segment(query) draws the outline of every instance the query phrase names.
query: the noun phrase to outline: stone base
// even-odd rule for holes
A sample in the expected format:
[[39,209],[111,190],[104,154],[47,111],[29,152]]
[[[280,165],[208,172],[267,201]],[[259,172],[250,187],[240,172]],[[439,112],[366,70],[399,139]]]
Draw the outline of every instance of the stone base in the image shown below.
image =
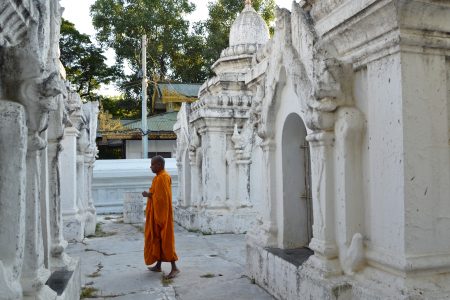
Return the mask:
[[232,233],[239,234],[246,233],[251,226],[256,218],[255,213],[248,210],[249,209],[227,210],[222,209],[220,210],[213,210],[211,209],[199,211],[195,209],[189,208],[175,207],[174,212],[175,221],[181,226],[190,231],[199,231],[208,234],[213,234]]
[[30,296],[25,296],[24,295],[23,300],[56,300],[57,298],[57,294],[52,289],[47,286],[44,286],[37,294]]
[[394,274],[383,270],[376,269],[373,267],[367,267],[364,271],[356,275],[352,284],[352,291],[353,299],[366,299],[370,300],[393,299],[397,300],[411,299],[432,300],[449,299],[450,291],[450,274],[444,271],[440,274],[431,274],[427,272],[416,273],[412,272],[407,275]]
[[0,298],[2,300],[12,300],[19,299],[22,294],[22,289],[19,281],[15,281],[12,279],[11,270],[6,269],[4,266],[2,261],[0,261],[0,289],[1,293]]
[[63,216],[63,224],[64,232],[63,232],[65,240],[70,241],[80,241],[84,239],[85,235],[85,228],[86,226],[84,218],[78,215],[75,216],[71,215],[65,215],[67,216]]
[[247,272],[248,276],[277,299],[300,299],[343,300],[351,299],[351,287],[343,276],[335,279],[326,279],[320,278],[319,273],[315,273],[308,265],[308,261],[292,259],[288,260],[276,251],[271,250],[247,244]]
[[94,235],[95,235],[97,221],[96,223],[96,218],[95,209],[94,212],[87,212],[86,217],[85,227],[84,234],[85,236]]
[[294,259],[288,259],[275,251],[247,243],[247,264],[246,268],[248,276],[277,299],[289,300],[294,299],[348,300],[382,300],[431,299],[435,300],[448,298],[450,294],[450,275],[445,274],[432,276],[424,276],[406,279],[401,276],[387,273],[383,271],[368,267],[362,272],[354,276],[339,275],[335,276],[327,276],[320,270],[315,267],[316,256],[312,256],[302,264]]
[[81,271],[80,262],[78,258],[72,258],[71,262],[68,266],[67,271],[68,271],[72,272],[71,276],[65,287],[63,292],[59,295],[58,294],[57,300],[76,300],[80,299],[81,283]]
[[144,199],[141,193],[126,192],[124,194],[123,213],[123,217],[124,223],[129,224],[142,224],[144,221]]

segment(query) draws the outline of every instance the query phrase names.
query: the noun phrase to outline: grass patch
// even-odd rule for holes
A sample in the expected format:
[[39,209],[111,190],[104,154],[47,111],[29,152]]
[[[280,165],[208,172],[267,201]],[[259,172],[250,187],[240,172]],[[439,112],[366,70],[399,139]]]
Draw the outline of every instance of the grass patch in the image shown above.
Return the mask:
[[114,232],[107,232],[103,231],[102,226],[103,223],[100,222],[96,224],[95,234],[87,236],[87,238],[94,238],[105,237],[112,236],[118,233]]
[[97,266],[97,270],[92,273],[86,276],[90,278],[95,278],[101,276],[101,274],[100,273],[104,266],[100,263],[98,263]]
[[216,277],[216,275],[211,273],[207,273],[200,276],[202,278],[212,278]]
[[88,275],[87,276],[87,277],[92,278],[100,277],[101,276],[100,272],[96,271]]
[[164,287],[166,287],[173,283],[173,279],[169,278],[166,278],[164,272],[161,278],[161,282]]
[[115,253],[109,253],[93,249],[86,248],[84,251],[87,252],[96,252],[105,256],[112,256],[117,254]]
[[82,287],[80,295],[80,299],[91,298],[96,297],[96,292],[99,290],[93,287]]
[[187,229],[188,232],[192,233],[201,234],[205,236],[208,236],[213,234],[214,233],[202,231],[198,229]]

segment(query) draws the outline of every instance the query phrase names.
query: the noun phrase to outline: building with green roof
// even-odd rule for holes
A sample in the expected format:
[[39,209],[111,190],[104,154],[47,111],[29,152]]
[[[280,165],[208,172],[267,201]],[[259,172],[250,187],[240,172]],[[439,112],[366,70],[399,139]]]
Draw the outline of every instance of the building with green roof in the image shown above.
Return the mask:
[[148,132],[149,148],[148,158],[158,154],[164,157],[172,157],[176,144],[176,135],[173,131],[173,127],[176,122],[177,114],[183,102],[192,103],[198,99],[198,94],[201,84],[169,83],[155,83],[153,95],[151,99],[151,116],[147,118],[147,129],[141,129],[141,120],[105,120],[105,123],[113,123],[118,126],[106,126],[106,128],[115,128],[112,130],[107,129],[103,131],[99,130],[97,143],[99,150],[99,159],[134,159],[141,158],[142,145],[142,136],[143,132]]

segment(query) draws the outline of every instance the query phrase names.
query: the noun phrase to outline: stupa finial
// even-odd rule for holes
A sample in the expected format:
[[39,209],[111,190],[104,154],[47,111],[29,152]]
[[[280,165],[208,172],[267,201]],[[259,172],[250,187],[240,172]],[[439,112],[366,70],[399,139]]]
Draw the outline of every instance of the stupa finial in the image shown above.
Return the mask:
[[249,5],[251,6],[252,4],[252,0],[245,0],[245,4],[246,6]]

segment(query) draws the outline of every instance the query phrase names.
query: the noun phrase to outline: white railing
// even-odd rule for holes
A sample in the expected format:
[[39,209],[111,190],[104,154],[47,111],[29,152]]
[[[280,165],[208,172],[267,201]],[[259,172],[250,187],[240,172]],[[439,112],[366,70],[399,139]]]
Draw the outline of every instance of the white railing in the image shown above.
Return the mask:
[[[96,208],[97,214],[118,213],[122,213],[123,207],[124,193],[129,192],[140,192],[148,190],[155,175],[151,172],[150,167],[151,159],[128,159],[124,160],[99,160],[95,161],[92,188],[94,203]],[[172,178],[172,187],[173,201],[175,204],[177,200],[178,184],[178,178],[176,161],[173,157],[172,159],[166,159],[166,169]]]

